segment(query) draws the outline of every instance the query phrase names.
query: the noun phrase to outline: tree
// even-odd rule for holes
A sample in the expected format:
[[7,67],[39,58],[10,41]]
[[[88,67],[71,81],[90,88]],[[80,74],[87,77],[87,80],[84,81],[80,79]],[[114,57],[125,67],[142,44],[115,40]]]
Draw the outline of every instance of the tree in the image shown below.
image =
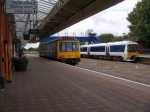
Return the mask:
[[97,37],[101,40],[101,41],[105,43],[108,42],[112,42],[112,41],[114,37],[114,35],[110,33],[106,34],[102,34]]
[[34,48],[30,47],[28,50],[30,53],[30,51],[34,51]]
[[22,48],[23,51],[27,51],[27,49],[23,47]]
[[135,8],[134,8],[132,12],[129,13],[127,19],[131,24],[130,26],[129,24],[130,33],[128,33],[132,36],[138,36],[138,40],[143,41],[144,41],[147,46],[150,46],[150,0],[142,0],[142,1],[137,3]]
[[115,36],[112,41],[113,42],[119,41],[123,41],[124,39],[124,37],[122,36]]
[[38,51],[39,48],[34,48],[34,51]]

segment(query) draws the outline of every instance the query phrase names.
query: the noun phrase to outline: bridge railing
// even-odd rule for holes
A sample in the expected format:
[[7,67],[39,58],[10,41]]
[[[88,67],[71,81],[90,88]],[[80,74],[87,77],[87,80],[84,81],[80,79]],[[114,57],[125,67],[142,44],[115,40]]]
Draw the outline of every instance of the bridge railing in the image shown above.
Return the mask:
[[[90,36],[88,37],[74,37],[77,39],[81,42],[93,42],[94,44],[101,43],[99,39],[96,37]],[[54,40],[61,37],[56,36],[50,36],[52,37],[48,37],[40,41],[41,42],[48,42]]]

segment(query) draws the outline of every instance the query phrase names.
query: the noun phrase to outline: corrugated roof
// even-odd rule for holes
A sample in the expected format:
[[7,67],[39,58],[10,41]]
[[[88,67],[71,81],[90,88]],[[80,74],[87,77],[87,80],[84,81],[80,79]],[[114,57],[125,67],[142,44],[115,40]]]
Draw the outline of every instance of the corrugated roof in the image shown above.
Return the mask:
[[[40,28],[40,33],[39,35],[31,35],[32,38],[31,38],[29,42],[36,42],[36,41],[35,37],[37,36],[41,39],[45,38],[62,30],[84,19],[95,14],[108,8],[124,0],[35,0],[38,1],[38,13],[37,15],[29,14],[14,14],[16,23],[16,36],[19,37],[23,37],[23,33],[27,33],[31,26],[31,28],[35,28],[38,26],[39,30]],[[36,20],[38,20],[38,24],[36,26]],[[32,21],[30,26],[30,20]],[[25,1],[27,0],[23,0],[21,1]],[[31,1],[33,0],[29,0],[27,1]],[[19,0],[15,0],[17,1]]]

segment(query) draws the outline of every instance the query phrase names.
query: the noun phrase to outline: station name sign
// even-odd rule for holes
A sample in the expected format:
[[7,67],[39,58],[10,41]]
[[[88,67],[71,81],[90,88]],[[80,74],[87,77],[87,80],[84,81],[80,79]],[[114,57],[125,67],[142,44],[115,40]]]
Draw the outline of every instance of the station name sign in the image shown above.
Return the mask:
[[6,13],[22,14],[37,14],[38,12],[38,2],[36,1],[20,1],[6,0]]

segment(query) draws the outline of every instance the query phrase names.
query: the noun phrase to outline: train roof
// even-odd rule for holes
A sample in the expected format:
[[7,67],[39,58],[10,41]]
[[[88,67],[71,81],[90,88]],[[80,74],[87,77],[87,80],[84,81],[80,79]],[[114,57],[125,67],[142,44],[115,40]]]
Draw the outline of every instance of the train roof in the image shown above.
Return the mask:
[[118,45],[131,44],[138,44],[136,42],[130,41],[117,41],[119,42],[114,42],[102,43],[96,44],[82,45],[81,47],[95,46],[99,46],[112,45],[116,45],[120,44]]
[[61,37],[51,41],[46,42],[39,44],[41,45],[53,42],[63,40],[77,40],[77,41],[79,40],[72,36],[63,36]]

